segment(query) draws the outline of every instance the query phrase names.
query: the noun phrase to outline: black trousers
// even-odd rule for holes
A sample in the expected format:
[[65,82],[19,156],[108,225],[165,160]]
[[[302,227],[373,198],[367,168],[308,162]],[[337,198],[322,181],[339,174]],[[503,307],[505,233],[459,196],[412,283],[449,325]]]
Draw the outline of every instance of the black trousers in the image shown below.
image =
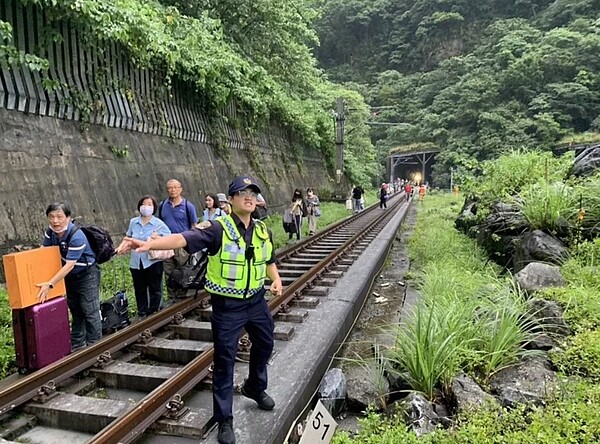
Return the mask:
[[220,423],[232,417],[234,367],[240,333],[245,328],[252,343],[248,375],[245,386],[252,393],[259,393],[266,390],[268,381],[267,372],[267,363],[273,350],[274,342],[274,322],[264,296],[265,291],[262,291],[249,299],[241,299],[211,295],[212,305],[212,313],[211,320],[214,342],[213,402],[215,420]]
[[136,269],[130,268],[138,311],[139,316],[147,316],[152,314],[159,310],[162,297],[162,286],[163,262],[159,261],[144,269],[140,262],[140,269]]

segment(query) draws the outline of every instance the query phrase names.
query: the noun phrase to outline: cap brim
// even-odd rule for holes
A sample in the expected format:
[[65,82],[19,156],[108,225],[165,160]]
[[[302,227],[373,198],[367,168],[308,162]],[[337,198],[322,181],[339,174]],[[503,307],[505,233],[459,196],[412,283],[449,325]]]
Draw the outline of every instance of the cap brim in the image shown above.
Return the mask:
[[255,192],[260,193],[261,193],[261,191],[258,185],[254,184],[249,184],[249,185],[235,189],[230,195],[232,195],[240,191],[247,189],[253,189]]

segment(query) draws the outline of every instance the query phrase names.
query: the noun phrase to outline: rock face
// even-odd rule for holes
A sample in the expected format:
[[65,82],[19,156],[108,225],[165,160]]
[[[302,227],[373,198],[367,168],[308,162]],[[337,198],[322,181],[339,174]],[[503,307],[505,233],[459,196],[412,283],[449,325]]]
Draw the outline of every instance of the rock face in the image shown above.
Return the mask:
[[525,358],[515,365],[501,370],[491,378],[490,383],[493,392],[497,397],[501,404],[506,407],[512,407],[520,403],[528,403],[541,404],[544,398],[551,394],[556,386],[556,378],[554,373],[551,369],[551,364],[545,356],[533,356]]
[[[243,134],[228,128],[221,143],[230,156],[226,162],[219,156],[217,147],[207,143],[112,128],[90,124],[88,131],[81,131],[81,125],[77,122],[0,109],[0,171],[0,186],[5,196],[0,205],[0,226],[4,227],[0,250],[1,255],[14,245],[39,245],[47,222],[42,212],[52,200],[67,199],[75,216],[81,217],[83,221],[100,225],[112,234],[124,233],[140,196],[150,193],[162,199],[165,195],[165,182],[174,177],[182,182],[185,197],[199,209],[203,206],[205,192],[225,191],[235,172],[254,175],[264,185],[263,193],[271,208],[286,204],[289,190],[295,187],[317,187],[328,183],[329,177],[322,154],[307,148],[303,152],[302,157],[310,174],[300,173],[298,168],[288,168],[285,174],[280,174],[282,154],[289,153],[290,140],[283,137],[277,127],[272,128],[271,134],[261,134],[259,146],[262,172],[254,169],[249,149],[243,143]],[[119,149],[126,150],[126,157],[114,154]],[[289,160],[292,165],[295,160],[291,156]]]
[[369,362],[361,365],[357,365],[347,368],[345,371],[347,379],[347,396],[348,406],[351,411],[362,412],[369,406],[374,406],[380,408],[385,407],[389,391],[389,383],[386,376],[378,377],[379,370],[374,362]]
[[437,426],[441,421],[441,419],[435,410],[435,406],[424,397],[422,394],[412,393],[399,402],[397,408],[402,410],[406,423],[413,428],[417,436],[421,436],[427,433],[434,431]]
[[521,289],[522,289],[528,293],[532,293],[539,290],[551,287],[559,287],[565,285],[565,281],[561,275],[559,267],[553,265],[536,262],[531,262],[520,271],[514,275],[514,279]]
[[476,223],[477,203],[477,199],[470,198],[466,198],[462,208],[458,217],[455,221],[455,228],[460,231],[467,233],[471,227],[473,227]]
[[528,264],[535,261],[560,265],[566,261],[569,257],[567,247],[559,240],[540,230],[526,233],[522,236],[518,245],[515,251],[514,261],[514,267],[518,272]]
[[596,145],[587,148],[576,157],[572,168],[570,174],[574,176],[581,177],[591,176],[600,169],[600,145]]
[[487,393],[469,376],[463,373],[458,376],[452,381],[451,388],[458,412],[461,412],[479,407],[490,402],[495,402],[495,398]]
[[318,393],[322,403],[334,417],[339,415],[342,411],[345,405],[347,389],[346,377],[340,368],[331,368],[324,376],[321,382]]
[[562,308],[555,302],[537,298],[535,298],[528,301],[529,311],[530,314],[543,329],[545,331],[557,335],[566,335],[570,334],[570,329],[564,320]]

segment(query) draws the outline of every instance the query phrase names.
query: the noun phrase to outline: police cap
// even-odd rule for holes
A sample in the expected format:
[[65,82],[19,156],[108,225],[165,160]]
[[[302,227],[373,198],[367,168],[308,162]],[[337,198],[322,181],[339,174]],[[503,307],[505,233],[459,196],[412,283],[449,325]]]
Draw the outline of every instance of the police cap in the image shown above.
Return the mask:
[[247,188],[252,188],[256,193],[261,193],[260,188],[255,179],[249,176],[236,176],[233,180],[229,186],[228,192],[229,196],[233,196],[238,192],[243,190]]

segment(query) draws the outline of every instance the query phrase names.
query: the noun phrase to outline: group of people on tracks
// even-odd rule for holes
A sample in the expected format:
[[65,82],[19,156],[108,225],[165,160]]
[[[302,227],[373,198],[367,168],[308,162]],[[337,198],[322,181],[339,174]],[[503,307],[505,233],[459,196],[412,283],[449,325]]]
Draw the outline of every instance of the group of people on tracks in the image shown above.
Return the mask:
[[[252,343],[248,376],[241,389],[242,395],[255,401],[260,409],[272,410],[276,403],[267,393],[267,364],[274,346],[274,323],[265,296],[265,279],[270,279],[270,292],[279,297],[284,289],[276,264],[272,234],[263,221],[252,217],[258,207],[266,205],[257,181],[249,176],[237,176],[229,185],[227,194],[207,194],[206,206],[199,224],[195,206],[182,196],[182,183],[173,179],[166,182],[169,198],[159,203],[152,195],[142,195],[137,204],[138,215],[130,220],[125,238],[115,250],[117,254],[130,253],[130,267],[139,314],[145,317],[159,310],[162,297],[162,276],[187,260],[189,255],[205,250],[209,255],[204,289],[210,294],[212,307],[211,324],[214,342],[213,399],[213,415],[218,424],[218,440],[220,444],[235,444],[233,422],[233,370],[241,331],[246,330]],[[102,333],[99,307],[100,269],[84,233],[75,227],[68,204],[52,203],[46,210],[49,226],[43,241],[44,246],[60,245],[63,267],[47,282],[39,284],[38,300],[43,303],[50,288],[65,278],[68,305],[72,315],[71,336],[73,351],[91,345],[101,339]],[[308,217],[310,234],[316,232],[316,221],[311,222],[311,216],[317,217],[318,199],[309,188],[306,199],[296,189],[290,210],[293,216]],[[173,250],[174,255],[168,259],[153,259],[153,252]]]

